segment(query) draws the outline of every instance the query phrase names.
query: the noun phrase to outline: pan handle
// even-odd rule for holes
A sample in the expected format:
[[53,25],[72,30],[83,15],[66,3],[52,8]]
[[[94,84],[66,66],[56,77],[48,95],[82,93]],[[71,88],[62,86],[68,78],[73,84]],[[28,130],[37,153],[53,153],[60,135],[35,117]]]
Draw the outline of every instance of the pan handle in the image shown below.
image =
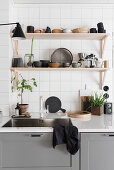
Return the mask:
[[60,110],[64,113],[66,112],[66,110],[61,108]]

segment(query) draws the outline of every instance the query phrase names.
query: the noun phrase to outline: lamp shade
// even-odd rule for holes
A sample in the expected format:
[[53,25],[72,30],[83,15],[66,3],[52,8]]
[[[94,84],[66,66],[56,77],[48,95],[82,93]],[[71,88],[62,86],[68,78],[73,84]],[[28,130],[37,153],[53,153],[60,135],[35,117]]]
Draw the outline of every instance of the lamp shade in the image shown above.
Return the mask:
[[18,22],[17,25],[15,28],[12,38],[17,40],[21,39],[20,40],[26,39],[26,38],[20,24]]

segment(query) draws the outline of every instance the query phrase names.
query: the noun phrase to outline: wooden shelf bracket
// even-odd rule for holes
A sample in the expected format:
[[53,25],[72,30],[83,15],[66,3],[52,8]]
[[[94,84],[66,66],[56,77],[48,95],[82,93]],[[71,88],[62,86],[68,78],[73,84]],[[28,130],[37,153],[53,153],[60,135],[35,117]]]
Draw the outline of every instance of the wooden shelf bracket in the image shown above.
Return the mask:
[[105,80],[106,76],[106,71],[104,72],[100,72],[100,89],[102,90]]

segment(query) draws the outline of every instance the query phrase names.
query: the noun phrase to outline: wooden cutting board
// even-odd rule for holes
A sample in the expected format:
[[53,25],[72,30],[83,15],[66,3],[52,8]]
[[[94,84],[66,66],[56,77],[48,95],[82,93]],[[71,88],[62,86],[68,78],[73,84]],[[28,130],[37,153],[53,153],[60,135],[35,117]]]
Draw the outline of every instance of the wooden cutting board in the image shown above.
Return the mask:
[[86,118],[91,117],[91,113],[86,111],[76,111],[74,112],[69,112],[67,113],[68,117],[77,118]]
[[91,96],[81,96],[81,111],[84,111],[84,102],[86,102],[88,97],[89,100]]

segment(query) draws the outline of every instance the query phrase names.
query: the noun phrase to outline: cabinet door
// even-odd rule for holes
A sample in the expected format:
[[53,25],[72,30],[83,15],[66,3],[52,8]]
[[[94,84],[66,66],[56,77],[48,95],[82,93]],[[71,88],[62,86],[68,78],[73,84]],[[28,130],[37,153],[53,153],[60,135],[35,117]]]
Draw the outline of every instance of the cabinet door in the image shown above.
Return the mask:
[[0,163],[3,168],[12,167],[17,167],[15,168],[22,167],[33,167],[70,167],[71,165],[71,155],[67,152],[66,147],[65,145],[60,145],[53,149],[52,144],[52,133],[30,134],[31,133],[26,134],[22,133],[9,133],[7,134],[3,133],[5,134],[0,134],[0,153],[1,151],[0,159],[1,157]]
[[94,134],[90,133],[89,134],[85,133],[86,134],[81,134],[81,170],[114,170],[114,134],[104,134],[98,133],[100,134],[92,133]]

